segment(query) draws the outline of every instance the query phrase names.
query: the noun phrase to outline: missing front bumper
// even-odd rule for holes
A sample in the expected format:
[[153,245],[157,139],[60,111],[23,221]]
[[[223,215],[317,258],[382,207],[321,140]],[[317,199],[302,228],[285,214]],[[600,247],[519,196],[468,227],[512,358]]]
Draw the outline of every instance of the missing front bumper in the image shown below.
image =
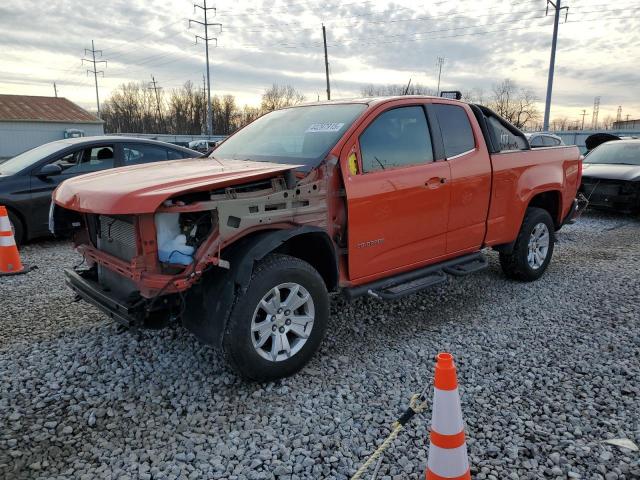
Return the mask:
[[69,269],[65,269],[66,284],[82,299],[96,307],[112,319],[127,327],[139,326],[140,322],[140,312],[131,305],[124,302],[108,292],[98,283],[92,270],[87,270],[79,272]]

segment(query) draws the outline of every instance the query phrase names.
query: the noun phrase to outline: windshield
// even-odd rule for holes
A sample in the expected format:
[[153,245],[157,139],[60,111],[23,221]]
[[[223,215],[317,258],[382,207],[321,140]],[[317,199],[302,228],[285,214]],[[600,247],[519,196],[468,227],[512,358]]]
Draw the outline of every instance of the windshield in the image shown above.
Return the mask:
[[584,163],[601,164],[613,164],[640,165],[640,142],[630,142],[610,141],[599,146],[585,157]]
[[242,129],[222,143],[210,156],[216,158],[267,161],[291,164],[302,164],[308,169],[315,167],[326,155],[355,120],[366,108],[366,104],[336,104],[334,105],[314,105],[289,108],[268,113]]
[[12,175],[19,172],[49,155],[68,146],[68,144],[63,142],[52,142],[34,148],[16,156],[0,164],[0,174]]

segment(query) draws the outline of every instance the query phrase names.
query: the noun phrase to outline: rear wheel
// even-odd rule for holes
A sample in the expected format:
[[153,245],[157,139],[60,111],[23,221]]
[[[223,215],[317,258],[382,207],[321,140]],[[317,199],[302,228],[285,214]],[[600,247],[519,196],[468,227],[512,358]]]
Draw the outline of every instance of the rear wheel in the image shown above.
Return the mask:
[[326,331],[329,309],[328,294],[323,279],[311,265],[297,258],[285,255],[272,255],[256,266],[245,295],[237,299],[231,313],[223,339],[223,350],[228,363],[237,373],[252,380],[267,381],[293,374],[306,364],[320,345]]
[[8,211],[9,220],[15,240],[16,244],[19,245],[24,242],[24,227],[22,222],[19,217],[12,212],[13,211]]
[[527,209],[517,240],[511,253],[500,253],[500,261],[503,271],[507,277],[523,281],[532,281],[541,277],[546,270],[552,257],[555,241],[553,220],[546,210],[539,208],[532,207]]

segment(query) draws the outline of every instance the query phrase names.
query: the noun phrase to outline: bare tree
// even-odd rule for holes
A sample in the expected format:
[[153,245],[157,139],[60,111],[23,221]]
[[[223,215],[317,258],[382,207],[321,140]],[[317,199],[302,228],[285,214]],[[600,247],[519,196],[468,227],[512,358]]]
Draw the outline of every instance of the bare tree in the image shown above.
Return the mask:
[[462,100],[471,103],[475,103],[483,105],[486,104],[486,96],[484,90],[481,88],[472,88],[462,92]]
[[365,97],[387,96],[410,95],[434,95],[435,93],[433,90],[420,84],[407,85],[395,84],[378,85],[371,84],[361,87],[361,94]]
[[608,130],[612,129],[615,118],[610,115],[607,115],[602,121],[602,127],[604,130]]
[[556,131],[563,131],[568,130],[569,124],[569,119],[566,117],[557,117],[559,118],[554,118],[551,122],[551,130]]
[[492,98],[490,104],[491,108],[518,128],[522,128],[536,120],[540,115],[536,105],[537,99],[534,93],[530,90],[518,87],[514,82],[509,79],[505,79],[500,83],[493,86]]
[[261,109],[264,113],[301,103],[305,100],[305,96],[291,85],[281,85],[273,84],[270,88],[265,91],[262,96]]

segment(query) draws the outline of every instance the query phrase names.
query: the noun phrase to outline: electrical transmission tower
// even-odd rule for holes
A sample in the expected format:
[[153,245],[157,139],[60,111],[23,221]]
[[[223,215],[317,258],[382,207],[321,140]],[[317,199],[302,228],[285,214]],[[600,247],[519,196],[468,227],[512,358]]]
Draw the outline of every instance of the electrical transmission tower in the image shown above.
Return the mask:
[[594,103],[592,117],[592,128],[593,130],[597,130],[598,126],[598,118],[600,102],[601,96],[600,98],[599,96],[594,98]]
[[85,49],[85,55],[91,53],[92,58],[82,58],[82,65],[86,61],[92,64],[93,68],[87,70],[87,75],[92,72],[94,75],[95,87],[96,93],[97,115],[100,119],[101,116],[100,111],[100,106],[99,97],[97,76],[101,73],[104,78],[104,71],[97,71],[97,64],[104,63],[106,68],[107,64],[107,60],[96,60],[96,52],[102,57],[102,50],[95,50],[94,42],[92,39],[92,45],[91,49]]
[[568,7],[561,7],[561,0],[556,0],[555,4],[552,0],[547,0],[546,14],[548,14],[549,6],[550,5],[554,8],[555,12],[554,17],[554,27],[552,40],[552,44],[548,77],[548,81],[543,126],[543,130],[547,131],[549,127],[549,122],[551,103],[553,83],[555,64],[555,60],[558,32],[559,22],[561,10],[565,10],[565,21],[566,23],[568,12]]
[[436,95],[440,95],[440,86],[442,69],[445,61],[445,57],[442,57],[438,56],[436,64],[438,68],[438,79],[437,84]]
[[189,28],[193,22],[204,27],[204,37],[196,35],[196,45],[199,39],[205,42],[207,86],[207,134],[212,136],[213,128],[213,115],[211,101],[211,88],[210,73],[209,50],[209,42],[214,41],[217,47],[217,37],[209,37],[208,27],[219,27],[219,34],[222,30],[222,23],[208,23],[208,11],[213,10],[214,17],[216,13],[215,7],[207,7],[207,0],[203,0],[203,5],[194,4],[194,13],[197,7],[203,11],[204,17],[204,22],[197,20],[189,19]]
[[622,106],[619,106],[617,110],[616,122],[620,122],[622,118]]
[[157,86],[157,83],[153,75],[151,75],[152,80],[149,84],[148,89],[150,90],[154,90],[155,95],[156,99],[157,111],[160,125],[164,125],[164,122],[162,117],[159,93],[158,91],[162,89],[162,88]]

